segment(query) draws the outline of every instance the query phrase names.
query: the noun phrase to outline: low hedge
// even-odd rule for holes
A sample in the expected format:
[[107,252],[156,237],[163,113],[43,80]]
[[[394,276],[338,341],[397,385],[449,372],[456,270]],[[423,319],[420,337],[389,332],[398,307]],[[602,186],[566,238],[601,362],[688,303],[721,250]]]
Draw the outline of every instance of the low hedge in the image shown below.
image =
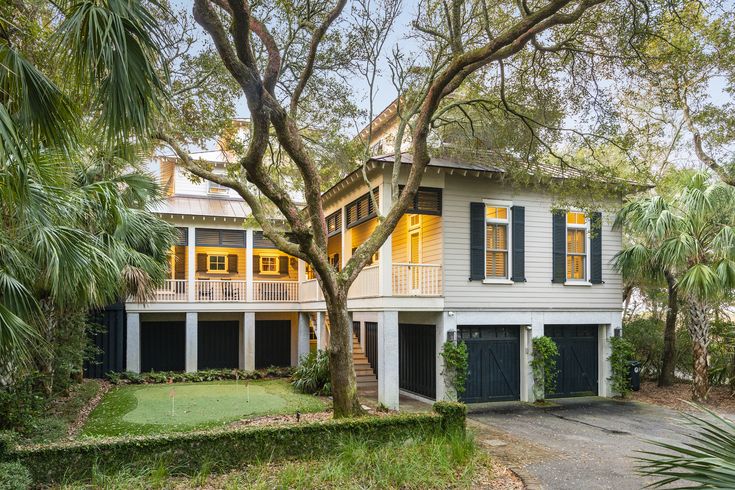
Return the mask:
[[465,429],[465,407],[457,403],[440,402],[434,405],[435,413],[405,414],[383,417],[365,417],[277,427],[263,427],[223,428],[207,431],[149,436],[83,440],[26,447],[15,447],[6,452],[5,461],[16,461],[28,468],[37,484],[42,484],[87,480],[92,476],[93,468],[104,473],[110,473],[134,466],[142,466],[158,463],[172,466],[183,474],[195,473],[206,464],[214,471],[223,471],[253,462],[301,458],[308,459],[330,453],[344,437],[354,437],[379,444],[396,438],[407,439],[415,435],[417,431],[432,435]]
[[191,372],[159,371],[154,371],[139,373],[127,371],[123,372],[108,372],[105,377],[114,384],[126,383],[131,384],[158,384],[172,382],[205,382],[209,381],[258,379],[269,378],[281,378],[290,377],[294,371],[294,367],[270,367],[262,370],[251,371],[236,369],[214,369]]

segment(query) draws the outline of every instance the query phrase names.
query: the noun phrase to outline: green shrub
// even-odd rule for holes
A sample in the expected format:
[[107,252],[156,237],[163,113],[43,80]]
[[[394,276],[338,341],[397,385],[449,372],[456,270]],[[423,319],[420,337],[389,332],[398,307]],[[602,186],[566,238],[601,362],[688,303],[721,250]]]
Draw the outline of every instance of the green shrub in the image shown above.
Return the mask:
[[0,429],[12,429],[20,432],[24,432],[30,428],[30,424],[37,416],[43,412],[47,405],[48,399],[36,388],[40,377],[36,375],[29,375],[11,385],[0,387]]
[[[642,379],[658,379],[662,364],[664,343],[663,336],[665,325],[663,321],[648,317],[641,317],[625,323],[623,327],[623,337],[630,341],[634,350],[634,358],[642,363]],[[692,368],[692,347],[691,338],[686,328],[677,328],[676,335],[676,346],[675,367],[676,373],[691,374]]]
[[399,438],[410,439],[420,431],[430,435],[444,434],[447,429],[464,427],[464,407],[460,404],[437,404],[436,414],[403,414],[385,417],[366,417],[300,424],[288,426],[221,428],[205,431],[161,435],[81,440],[15,448],[8,456],[29,468],[37,484],[89,480],[95,473],[106,474],[146,465],[156,461],[167,467],[173,466],[183,474],[195,474],[206,464],[211,466],[211,472],[218,472],[260,461],[274,461],[293,458],[311,459],[334,452],[335,445],[347,435],[376,445]]
[[611,365],[611,374],[610,378],[612,391],[624,398],[631,392],[629,370],[629,362],[635,359],[635,350],[632,343],[625,337],[610,337],[611,350],[611,354],[608,359]]
[[135,384],[158,384],[172,382],[203,382],[229,380],[242,379],[283,378],[290,377],[295,369],[291,367],[270,367],[263,370],[251,371],[236,369],[216,369],[191,372],[167,371],[152,371],[144,373],[127,372],[112,372],[105,374],[108,380],[116,384],[124,383]]
[[559,355],[558,349],[556,343],[549,337],[541,336],[532,339],[532,353],[531,368],[534,381],[533,391],[536,401],[543,401],[547,392],[552,392],[555,390],[558,371],[557,366],[557,359]]
[[443,420],[443,427],[446,432],[458,431],[463,432],[465,427],[467,408],[464,403],[447,401],[439,401],[434,404],[433,409],[434,411],[442,416]]
[[324,395],[331,395],[331,381],[330,372],[329,355],[327,351],[319,350],[316,352],[312,352],[302,357],[292,376],[292,383],[295,389],[302,393]]
[[445,384],[448,388],[447,393],[450,397],[454,397],[458,398],[465,390],[469,367],[467,345],[461,341],[458,342],[448,341],[444,343],[441,353],[444,367],[442,374],[444,376]]
[[0,490],[26,490],[31,486],[32,482],[30,473],[26,467],[17,462],[6,462],[4,463],[0,463]]

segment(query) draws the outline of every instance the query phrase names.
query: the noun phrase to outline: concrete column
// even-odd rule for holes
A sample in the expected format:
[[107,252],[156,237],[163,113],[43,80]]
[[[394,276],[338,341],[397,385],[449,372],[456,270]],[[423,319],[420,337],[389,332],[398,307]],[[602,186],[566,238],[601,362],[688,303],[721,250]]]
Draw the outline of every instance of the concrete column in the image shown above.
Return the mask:
[[138,373],[141,371],[140,348],[140,313],[127,313],[127,335],[126,358],[126,370],[129,371]]
[[309,313],[298,313],[297,359],[300,361],[302,358],[308,355],[310,350],[309,333]]
[[246,245],[247,243],[246,252],[246,302],[253,302],[253,255],[254,237],[254,233],[252,229],[246,229]]
[[[381,246],[379,254],[379,296],[392,296],[392,233]],[[391,184],[385,181],[381,186],[379,196],[379,204],[383,217],[387,214],[391,207],[392,203],[392,197]]]
[[385,311],[378,314],[378,347],[378,401],[388,408],[393,409],[399,409],[399,363],[398,340],[398,311]]
[[436,327],[436,401],[447,400],[456,400],[457,395],[451,388],[446,385],[445,379],[443,374],[444,368],[443,360],[441,354],[444,344],[448,339],[449,333],[452,332],[456,340],[457,330],[456,317],[453,312],[443,312],[438,315]]
[[366,321],[362,320],[361,319],[360,326],[360,342],[361,348],[365,353],[366,344],[365,346],[366,326]]
[[187,270],[187,280],[188,302],[195,302],[195,288],[196,266],[196,235],[194,226],[188,226],[187,231],[188,235],[187,242],[188,265]]
[[316,321],[315,330],[317,338],[317,346],[319,350],[324,350],[328,347],[329,343],[328,332],[326,328],[325,317],[326,316],[325,312],[316,312]]
[[[522,349],[521,368],[521,375],[525,373],[525,386],[522,378],[521,382],[521,400],[531,402],[535,401],[533,375],[530,364],[532,360],[532,338],[544,336],[544,320],[543,313],[533,313],[532,316],[531,330],[526,329],[526,339],[525,348]],[[523,389],[524,385],[525,387],[525,399]]]
[[185,353],[185,372],[193,372],[197,371],[198,351],[198,312],[186,312]]
[[255,312],[245,312],[243,315],[243,332],[242,337],[243,343],[244,359],[243,368],[246,370],[251,371],[255,369]]
[[532,375],[530,366],[531,358],[531,349],[532,325],[521,325],[520,327],[520,400],[526,402],[530,401],[531,391]]
[[622,313],[611,313],[611,324],[601,324],[598,329],[598,396],[609,397],[616,395],[612,390],[609,379],[611,375],[611,365],[609,359],[611,352],[611,344],[609,339],[614,335],[614,328],[622,328]]

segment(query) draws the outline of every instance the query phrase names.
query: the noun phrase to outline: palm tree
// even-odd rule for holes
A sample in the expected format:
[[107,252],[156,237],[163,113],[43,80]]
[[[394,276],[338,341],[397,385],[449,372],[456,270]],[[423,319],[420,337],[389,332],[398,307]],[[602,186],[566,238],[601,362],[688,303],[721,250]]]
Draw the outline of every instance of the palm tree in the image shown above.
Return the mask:
[[622,208],[618,214],[614,225],[616,229],[624,228],[632,245],[624,250],[614,258],[613,266],[621,273],[631,289],[635,285],[654,285],[658,287],[665,283],[667,294],[667,306],[664,333],[664,347],[658,381],[658,386],[673,386],[676,360],[676,327],[679,309],[679,302],[674,273],[667,265],[658,263],[658,248],[661,244],[661,228],[669,217],[663,208],[665,201],[659,196],[653,196],[649,199],[632,201]]
[[735,188],[711,179],[707,173],[696,173],[670,200],[654,195],[627,204],[620,213],[617,221],[628,223],[640,230],[644,230],[651,239],[635,243],[618,253],[614,260],[620,270],[633,270],[637,267],[657,267],[661,275],[667,270],[675,281],[674,287],[684,303],[687,316],[686,324],[693,343],[693,387],[692,396],[695,401],[706,400],[709,391],[708,368],[708,345],[710,337],[710,324],[713,307],[730,295],[735,283],[735,233],[732,227],[735,223]]
[[[143,210],[158,193],[154,181],[139,172],[127,172],[119,162],[103,171],[79,138],[91,132],[96,138],[96,146],[109,156],[120,151],[124,161],[131,157],[129,141],[145,138],[161,97],[163,84],[157,62],[161,35],[153,15],[140,0],[83,0],[74,2],[33,3],[11,2],[0,5],[0,360],[0,380],[7,381],[8,377],[34,360],[44,360],[43,350],[49,348],[57,320],[69,311],[83,311],[117,299],[126,294],[144,295],[164,276],[166,252],[173,236],[172,229]],[[33,62],[33,52],[44,52],[44,69]],[[42,24],[44,29],[26,27]]]

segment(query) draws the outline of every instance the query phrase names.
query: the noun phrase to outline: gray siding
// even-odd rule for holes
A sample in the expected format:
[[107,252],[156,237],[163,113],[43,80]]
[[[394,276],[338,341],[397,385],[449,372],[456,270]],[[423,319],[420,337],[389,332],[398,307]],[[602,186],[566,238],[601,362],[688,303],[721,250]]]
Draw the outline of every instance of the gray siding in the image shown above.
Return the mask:
[[[612,270],[610,260],[621,247],[621,232],[610,230],[613,217],[609,210],[603,210],[602,255],[602,277],[604,284],[588,286],[566,286],[562,284],[552,284],[552,197],[535,191],[512,190],[509,186],[483,178],[472,178],[455,175],[446,177],[444,192],[443,213],[444,273],[445,309],[500,309],[547,310],[551,309],[582,310],[621,309],[622,283],[621,276]],[[526,283],[504,284],[484,284],[480,281],[470,281],[469,249],[470,220],[469,215],[469,202],[480,202],[484,199],[510,200],[515,205],[525,206],[525,261]]]

